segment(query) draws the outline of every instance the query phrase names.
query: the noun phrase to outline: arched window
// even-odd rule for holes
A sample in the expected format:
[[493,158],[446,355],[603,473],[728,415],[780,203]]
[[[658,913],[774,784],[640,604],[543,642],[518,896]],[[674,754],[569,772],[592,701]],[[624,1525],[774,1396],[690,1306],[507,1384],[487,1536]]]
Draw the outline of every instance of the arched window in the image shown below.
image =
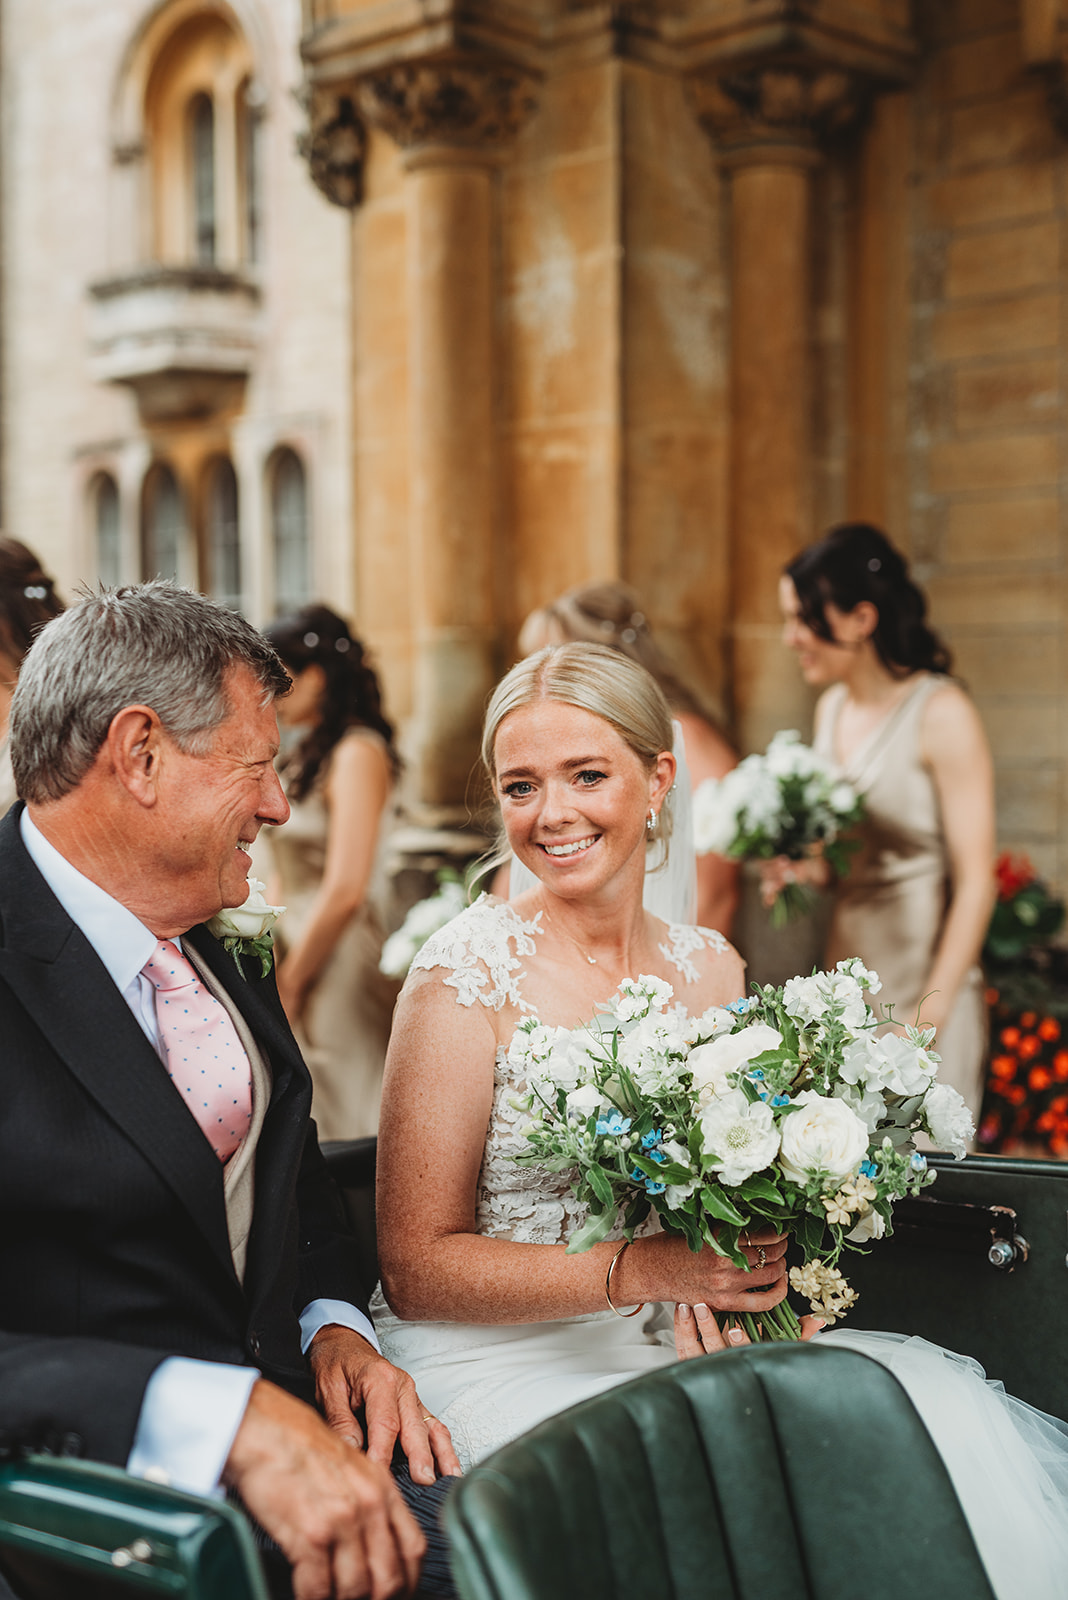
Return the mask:
[[206,93],[198,93],[192,99],[189,110],[192,191],[193,245],[194,258],[198,264],[214,264],[216,256],[215,145],[215,121],[213,103]]
[[233,609],[240,609],[242,602],[241,566],[238,509],[238,486],[233,466],[227,458],[219,457],[210,463],[207,470],[206,499],[206,537],[209,571],[209,589],[212,596]]
[[183,497],[173,471],[166,464],[156,463],[147,475],[144,488],[141,535],[141,575],[146,580],[155,577],[176,578],[184,565],[183,559],[187,537],[187,524]]
[[250,45],[222,5],[193,6],[188,0],[177,0],[170,6],[163,5],[144,48],[152,55],[144,77],[142,111],[151,204],[151,235],[142,242],[153,260],[170,265],[202,265],[236,272],[250,259],[254,241],[250,212],[258,211],[251,130],[259,92]]
[[275,584],[275,606],[279,613],[291,611],[307,603],[312,597],[311,572],[311,547],[308,523],[307,491],[305,469],[298,455],[288,446],[278,451],[273,462],[270,483],[270,495]]
[[101,583],[111,586],[117,585],[121,578],[121,557],[119,499],[117,484],[110,474],[102,472],[93,477],[89,490],[90,514],[94,535],[97,577]]

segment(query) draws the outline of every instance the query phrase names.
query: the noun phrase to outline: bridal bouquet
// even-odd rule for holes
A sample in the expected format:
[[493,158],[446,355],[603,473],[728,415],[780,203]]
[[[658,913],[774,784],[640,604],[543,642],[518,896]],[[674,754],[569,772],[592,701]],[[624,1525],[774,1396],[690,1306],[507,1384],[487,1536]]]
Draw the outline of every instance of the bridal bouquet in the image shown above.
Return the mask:
[[[932,1029],[880,1036],[867,997],[882,985],[856,958],[690,1019],[672,1000],[672,986],[653,976],[624,981],[606,1012],[587,1028],[551,1029],[529,1018],[519,1023],[508,1055],[529,1086],[521,1106],[532,1113],[520,1162],[574,1172],[573,1191],[588,1207],[588,1218],[569,1240],[568,1252],[588,1250],[620,1224],[628,1240],[654,1210],[665,1230],[682,1234],[696,1253],[705,1244],[745,1268],[739,1237],[766,1222],[795,1236],[805,1263],[791,1270],[790,1282],[830,1324],[843,1315],[856,1298],[836,1265],[842,1252],[891,1232],[894,1201],[926,1186],[935,1176],[911,1139],[917,1129],[962,1159],[973,1133],[969,1111],[955,1090],[937,1081]],[[801,1325],[785,1301],[772,1312],[740,1318],[753,1338],[797,1338]]]
[[434,894],[419,901],[409,909],[401,926],[384,941],[378,967],[384,975],[398,980],[406,977],[414,957],[431,936],[463,911],[468,903],[468,893],[464,882],[458,874],[446,868],[437,873],[438,888]]
[[[819,849],[834,871],[844,874],[854,842],[840,835],[863,818],[863,802],[849,783],[826,761],[802,742],[795,729],[776,733],[764,755],[750,755],[720,780],[710,779],[699,785],[693,796],[693,822],[696,853],[716,853],[738,859],[768,860],[781,855],[797,861]],[[787,883],[771,906],[772,923],[778,927],[811,908],[811,894],[798,883]]]

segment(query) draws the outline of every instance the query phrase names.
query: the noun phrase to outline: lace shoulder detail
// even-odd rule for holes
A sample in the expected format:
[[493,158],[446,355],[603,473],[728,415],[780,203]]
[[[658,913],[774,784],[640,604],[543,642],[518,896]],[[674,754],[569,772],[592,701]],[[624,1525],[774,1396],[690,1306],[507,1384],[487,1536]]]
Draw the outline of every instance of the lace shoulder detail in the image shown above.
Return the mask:
[[717,931],[686,924],[669,924],[669,943],[663,943],[658,946],[661,953],[680,973],[688,983],[698,983],[700,975],[691,957],[699,951],[708,948],[718,954],[727,953],[731,947],[722,934]]
[[519,981],[523,974],[521,958],[535,954],[534,936],[540,932],[540,912],[529,922],[524,922],[508,902],[494,900],[483,894],[469,907],[432,935],[411,962],[410,971],[448,969],[444,983],[456,990],[458,1003],[469,1007],[477,1002],[498,1012],[508,1003],[525,1012],[532,1010],[520,994]]

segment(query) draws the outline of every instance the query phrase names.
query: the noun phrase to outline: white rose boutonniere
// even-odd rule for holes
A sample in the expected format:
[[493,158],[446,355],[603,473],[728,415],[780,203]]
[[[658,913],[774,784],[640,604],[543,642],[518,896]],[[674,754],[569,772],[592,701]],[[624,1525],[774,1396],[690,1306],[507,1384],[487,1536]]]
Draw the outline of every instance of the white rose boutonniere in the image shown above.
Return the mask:
[[241,977],[245,976],[241,959],[254,956],[260,963],[260,976],[266,976],[272,966],[273,926],[286,907],[269,905],[264,898],[265,884],[251,877],[248,881],[249,893],[244,903],[235,907],[224,908],[206,923],[208,929],[234,958]]

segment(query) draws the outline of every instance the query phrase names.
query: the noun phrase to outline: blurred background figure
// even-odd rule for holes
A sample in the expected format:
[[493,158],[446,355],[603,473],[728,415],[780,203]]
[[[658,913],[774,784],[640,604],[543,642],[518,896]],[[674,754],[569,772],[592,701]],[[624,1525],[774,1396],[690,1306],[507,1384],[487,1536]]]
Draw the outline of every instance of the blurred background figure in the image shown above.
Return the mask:
[[293,690],[277,704],[280,723],[295,734],[283,745],[282,776],[292,815],[284,827],[264,829],[270,853],[271,897],[288,907],[277,927],[281,953],[277,974],[280,996],[303,1049],[314,1083],[313,1113],[322,1139],[362,1137],[377,1132],[381,1077],[397,986],[377,970],[384,936],[379,914],[382,848],[392,792],[400,766],[391,725],[383,713],[378,678],[342,618],[323,605],[309,605],[264,629],[293,679]]
[[867,811],[847,875],[835,881],[824,860],[768,862],[764,885],[770,894],[789,876],[830,889],[834,907],[823,965],[857,954],[882,978],[881,1003],[893,1005],[896,1023],[936,1025],[942,1078],[960,1091],[977,1117],[981,1097],[986,1015],[978,960],[994,899],[994,792],[991,756],[982,724],[970,697],[952,677],[950,652],[926,623],[926,598],[909,576],[905,560],[878,529],[859,523],[841,525],[790,562],[779,586],[786,644],[796,652],[805,682],[824,691],[816,707],[814,746],[837,764],[865,800]]
[[[680,677],[656,642],[637,594],[628,586],[615,580],[575,587],[527,617],[519,634],[519,653],[524,658],[549,645],[576,642],[597,643],[620,651],[650,672],[665,695],[675,719],[681,727],[690,782],[694,789],[707,778],[720,778],[737,764],[737,756],[697,693]],[[720,931],[729,937],[738,895],[738,864],[714,854],[696,858],[697,887],[696,924]]]
[[43,571],[39,558],[17,539],[0,537],[0,816],[7,811],[16,798],[8,747],[8,726],[10,705],[22,661],[38,629],[65,609],[55,594],[53,580]]

